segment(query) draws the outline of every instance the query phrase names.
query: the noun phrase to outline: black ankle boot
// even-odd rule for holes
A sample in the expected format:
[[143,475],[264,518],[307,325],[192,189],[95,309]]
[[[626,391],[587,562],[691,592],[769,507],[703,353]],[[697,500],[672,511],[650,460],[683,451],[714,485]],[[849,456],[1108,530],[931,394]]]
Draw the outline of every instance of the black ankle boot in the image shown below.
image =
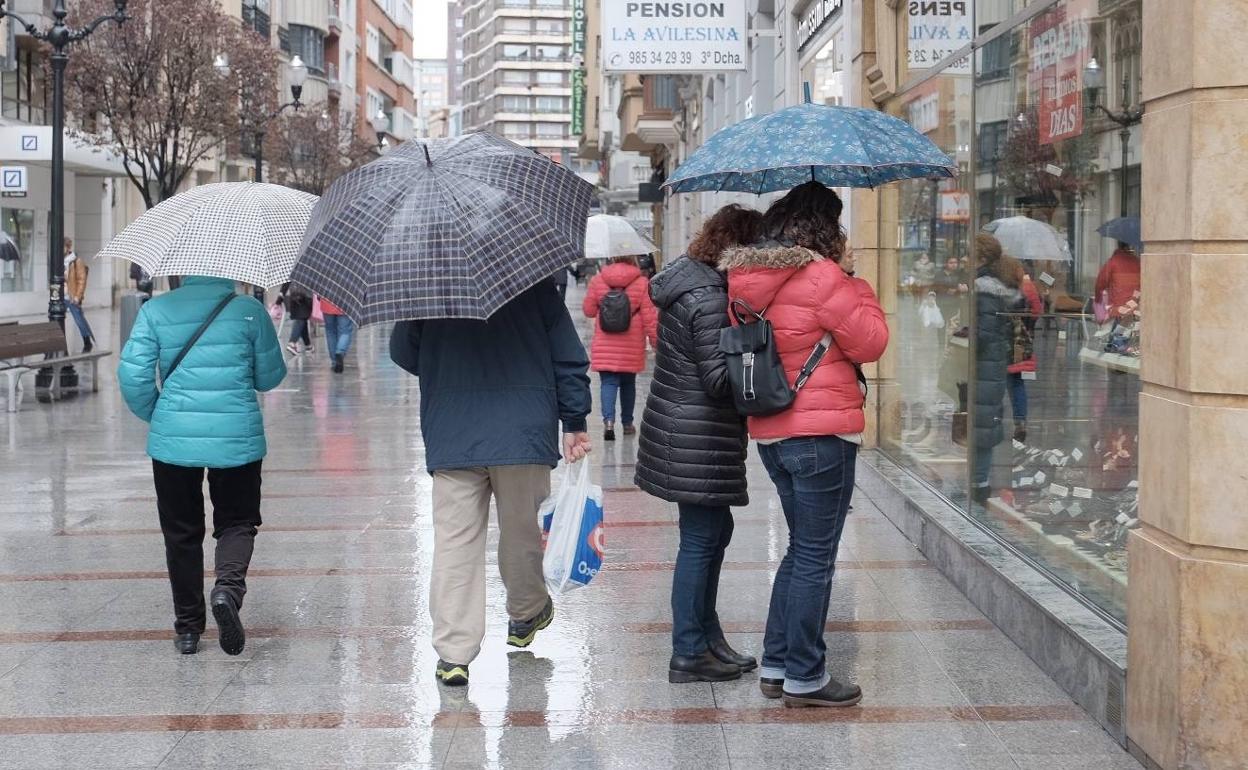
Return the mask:
[[689,657],[672,654],[669,666],[669,683],[715,682],[736,680],[740,678],[742,672],[739,666],[721,661],[708,650],[699,656]]
[[849,684],[843,684],[831,678],[827,685],[819,690],[810,693],[794,694],[787,691],[783,692],[784,705],[790,708],[813,707],[849,707],[858,704],[862,697],[862,691],[857,685]]
[[184,633],[175,635],[174,645],[177,651],[184,655],[192,655],[197,653],[200,635],[196,633]]
[[757,666],[757,662],[754,657],[738,653],[723,639],[709,642],[709,651],[721,662],[738,666],[743,673],[753,671]]
[[232,656],[240,654],[243,650],[245,645],[245,631],[240,619],[238,605],[228,592],[217,588],[212,592],[210,602],[212,613],[218,625],[219,643],[225,653]]

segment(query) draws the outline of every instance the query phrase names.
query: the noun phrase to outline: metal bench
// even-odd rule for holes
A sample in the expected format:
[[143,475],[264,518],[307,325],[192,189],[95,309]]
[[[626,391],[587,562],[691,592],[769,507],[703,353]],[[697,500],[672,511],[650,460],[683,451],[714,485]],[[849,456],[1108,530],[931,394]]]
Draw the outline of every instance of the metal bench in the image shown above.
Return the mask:
[[[68,356],[65,335],[59,325],[51,322],[29,324],[0,324],[0,373],[7,377],[7,412],[14,412],[18,410],[23,393],[21,378],[25,374],[46,368],[52,371],[50,394],[53,401],[61,397],[60,372],[64,367],[77,364],[89,365],[92,390],[98,391],[98,359],[111,355],[111,351],[98,349],[88,353]],[[56,356],[52,358],[42,358],[36,361],[26,360],[31,356]]]

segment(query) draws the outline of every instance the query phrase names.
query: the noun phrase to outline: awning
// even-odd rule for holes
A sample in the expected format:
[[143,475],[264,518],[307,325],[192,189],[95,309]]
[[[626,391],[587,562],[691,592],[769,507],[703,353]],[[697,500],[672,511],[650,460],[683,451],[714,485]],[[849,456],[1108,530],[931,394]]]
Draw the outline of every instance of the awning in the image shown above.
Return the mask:
[[[50,167],[52,151],[52,128],[48,126],[18,125],[0,125],[0,163],[7,165],[20,165]],[[66,132],[64,142],[64,153],[65,169],[79,175],[117,177],[126,176],[121,156],[108,149],[94,146]]]

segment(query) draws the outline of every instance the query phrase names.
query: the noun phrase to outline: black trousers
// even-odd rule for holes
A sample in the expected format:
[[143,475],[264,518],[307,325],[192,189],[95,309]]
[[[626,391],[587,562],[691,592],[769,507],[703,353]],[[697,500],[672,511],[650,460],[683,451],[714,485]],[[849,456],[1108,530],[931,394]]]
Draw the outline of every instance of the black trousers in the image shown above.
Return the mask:
[[[202,486],[206,469],[173,465],[152,460],[159,518],[165,543],[167,565],[174,604],[176,633],[201,633],[205,630],[206,612],[203,587],[204,563],[205,512]],[[213,536],[216,540],[215,559],[216,587],[226,590],[240,607],[246,591],[245,579],[253,551],[255,534],[261,523],[261,460],[239,467],[224,469],[207,469],[210,496],[213,507]]]

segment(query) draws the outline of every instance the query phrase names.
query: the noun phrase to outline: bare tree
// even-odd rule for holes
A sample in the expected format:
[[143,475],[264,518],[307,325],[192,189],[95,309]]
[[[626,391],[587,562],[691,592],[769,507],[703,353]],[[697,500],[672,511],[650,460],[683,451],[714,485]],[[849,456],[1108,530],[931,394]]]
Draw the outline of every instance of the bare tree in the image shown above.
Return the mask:
[[[278,56],[270,43],[227,16],[215,0],[131,0],[128,7],[131,21],[123,25],[104,27],[78,45],[67,69],[66,106],[84,129],[83,139],[119,153],[128,176],[149,208],[175,194],[198,164],[224,149],[223,142],[236,142],[243,122],[271,111],[276,103]],[[113,0],[79,0],[72,12],[77,18],[91,18],[113,8]],[[214,68],[214,57],[221,53],[228,54],[231,65],[228,76]]]
[[356,133],[354,117],[350,113],[332,110],[327,104],[305,105],[301,110],[285,112],[271,124],[267,133],[264,153],[269,162],[269,181],[320,195],[341,175],[375,157],[376,147]]

